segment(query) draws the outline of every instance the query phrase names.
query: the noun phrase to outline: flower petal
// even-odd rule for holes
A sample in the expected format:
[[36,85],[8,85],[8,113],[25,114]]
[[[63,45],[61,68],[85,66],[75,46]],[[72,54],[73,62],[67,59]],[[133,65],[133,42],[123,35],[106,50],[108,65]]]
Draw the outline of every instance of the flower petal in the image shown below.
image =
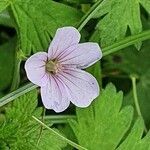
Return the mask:
[[64,55],[63,55],[60,57],[59,58],[60,63],[63,64],[69,65],[74,64],[72,65],[77,65],[78,68],[86,68],[90,66],[96,62],[101,59],[102,55],[101,49],[100,48],[98,44],[97,43],[87,42],[89,43],[78,44],[78,46],[76,46],[76,45],[69,48],[67,50]]
[[56,112],[61,112],[65,110],[69,106],[70,102],[68,99],[68,94],[66,88],[62,82],[54,76],[51,76],[50,74],[49,80],[47,86],[43,87],[41,87],[41,95],[43,103],[45,107],[45,108],[49,109],[53,109]]
[[79,107],[85,107],[89,106],[94,99],[99,95],[99,86],[95,78],[90,74],[84,71],[78,69],[68,68],[70,69],[63,70],[63,72],[58,75],[61,80],[66,86],[68,88],[68,92],[70,95],[70,101],[74,104]]
[[55,36],[53,40],[50,45],[48,52],[48,56],[50,59],[54,59],[55,58],[62,53],[69,47],[75,44],[78,44],[80,39],[80,34],[76,28],[72,27],[62,27],[64,28],[59,28],[56,32]]
[[33,55],[27,60],[25,64],[25,68],[27,75],[28,79],[35,84],[39,86],[45,86],[47,83],[48,78],[47,74],[45,70],[45,64],[47,60],[47,53],[43,52],[39,52]]

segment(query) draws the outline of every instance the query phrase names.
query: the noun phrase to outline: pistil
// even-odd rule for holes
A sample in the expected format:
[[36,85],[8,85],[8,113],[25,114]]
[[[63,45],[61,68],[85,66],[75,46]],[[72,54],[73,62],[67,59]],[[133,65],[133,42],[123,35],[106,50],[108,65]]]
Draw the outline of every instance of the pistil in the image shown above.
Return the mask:
[[59,68],[59,64],[57,60],[49,60],[46,65],[46,71],[50,73],[56,74],[57,73]]

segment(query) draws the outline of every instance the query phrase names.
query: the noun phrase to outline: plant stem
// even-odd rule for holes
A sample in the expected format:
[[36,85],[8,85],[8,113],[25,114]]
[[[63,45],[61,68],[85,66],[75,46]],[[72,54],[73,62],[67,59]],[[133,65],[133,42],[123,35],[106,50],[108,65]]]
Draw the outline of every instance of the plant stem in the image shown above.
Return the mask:
[[83,17],[77,27],[78,31],[80,32],[87,23],[95,14],[99,9],[99,7],[102,5],[100,5],[102,1],[103,0],[98,0],[91,8]]
[[50,116],[45,116],[44,119],[46,121],[50,121],[50,123],[55,124],[65,124],[69,122],[66,120],[71,119],[76,119],[76,116],[74,115],[48,115]]
[[13,91],[17,89],[19,85],[20,81],[20,68],[21,60],[16,57],[14,69],[13,79],[10,91]]
[[32,118],[42,125],[44,127],[50,131],[51,133],[55,134],[55,135],[63,140],[75,148],[79,150],[87,150],[87,149],[77,144],[63,136],[51,128],[49,127],[38,119],[34,116],[32,116]]
[[[38,145],[41,139],[42,134],[43,130],[43,126],[41,125],[39,136],[37,143],[37,145]],[[44,119],[46,110],[43,106],[42,117],[42,122],[44,122]]]
[[5,96],[0,99],[0,107],[1,107],[8,103],[21,96],[25,94],[26,93],[27,93],[32,90],[38,87],[38,86],[31,83],[28,84],[20,88],[13,92],[12,92],[9,94]]
[[127,37],[120,41],[115,43],[116,44],[112,44],[112,45],[105,48],[103,48],[103,56],[107,56],[107,55],[111,54],[120,50],[136,43],[140,41],[142,41],[150,39],[150,30],[145,30],[147,31],[144,31],[136,35],[131,36]]
[[[141,112],[138,100],[137,92],[136,85],[136,77],[135,76],[131,76],[132,83],[133,89],[133,94],[135,106],[138,116],[142,118],[143,120],[144,121],[144,119]],[[148,131],[146,127],[144,122],[144,125],[144,129],[147,134]]]

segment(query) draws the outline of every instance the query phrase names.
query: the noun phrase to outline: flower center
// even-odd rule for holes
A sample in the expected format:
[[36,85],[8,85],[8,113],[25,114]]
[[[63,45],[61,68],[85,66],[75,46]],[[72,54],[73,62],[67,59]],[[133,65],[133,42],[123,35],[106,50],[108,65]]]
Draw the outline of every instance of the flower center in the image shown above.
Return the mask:
[[46,64],[46,70],[47,72],[55,74],[59,71],[60,65],[57,60],[49,60]]

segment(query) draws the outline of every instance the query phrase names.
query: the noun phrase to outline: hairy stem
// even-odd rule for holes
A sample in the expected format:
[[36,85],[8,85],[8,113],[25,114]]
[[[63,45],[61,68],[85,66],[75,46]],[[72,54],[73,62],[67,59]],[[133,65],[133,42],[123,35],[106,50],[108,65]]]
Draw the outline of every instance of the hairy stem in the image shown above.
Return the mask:
[[127,37],[120,41],[115,43],[116,44],[113,44],[107,47],[102,49],[103,51],[103,56],[107,56],[108,55],[116,52],[120,50],[136,43],[142,41],[150,39],[150,30],[146,30],[148,31],[144,31],[136,35],[131,36]]
[[16,57],[14,68],[14,71],[12,83],[10,91],[13,91],[17,89],[19,85],[20,81],[20,68],[21,60]]
[[100,5],[102,1],[103,0],[98,0],[91,8],[83,17],[77,27],[79,32],[80,32],[87,23],[95,14],[99,9],[99,7],[102,5]]
[[[142,118],[144,122],[144,119],[141,112],[138,100],[137,92],[136,83],[136,77],[135,76],[131,76],[132,83],[133,89],[133,94],[135,106],[138,116]],[[147,134],[148,131],[146,127],[144,123],[144,129]]]
[[47,129],[52,133],[55,135],[59,138],[60,138],[75,148],[79,150],[87,150],[87,149],[77,144],[63,136],[51,128],[49,127],[41,121],[34,116],[31,117],[38,122],[40,124]]
[[13,92],[12,92],[9,94],[5,96],[0,99],[0,107],[1,107],[7,104],[17,98],[25,94],[38,87],[38,86],[31,83],[28,84],[18,89]]
[[45,116],[44,119],[44,120],[48,121],[53,124],[64,124],[68,123],[68,119],[76,119],[76,116],[74,115],[47,115],[49,116]]
[[[43,130],[43,126],[41,125],[39,136],[37,141],[37,145],[38,145],[41,139],[42,134]],[[44,124],[44,119],[46,110],[43,106],[42,117],[42,121]]]

